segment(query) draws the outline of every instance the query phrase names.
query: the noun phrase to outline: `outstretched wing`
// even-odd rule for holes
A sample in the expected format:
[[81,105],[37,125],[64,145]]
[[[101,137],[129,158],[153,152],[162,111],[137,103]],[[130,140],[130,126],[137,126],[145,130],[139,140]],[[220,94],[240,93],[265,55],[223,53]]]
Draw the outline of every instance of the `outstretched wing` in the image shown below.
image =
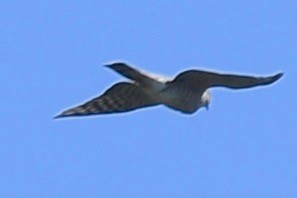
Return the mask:
[[276,81],[282,77],[284,73],[279,73],[275,75],[271,76],[263,77],[259,77],[243,75],[222,74],[218,73],[198,70],[189,70],[179,74],[171,83],[175,84],[174,83],[186,85],[190,88],[198,88],[204,90],[210,87],[225,87],[234,89],[249,88],[259,86],[268,85]]
[[144,107],[152,106],[157,104],[143,89],[134,84],[127,82],[121,82],[114,85],[110,88],[104,93],[100,96],[93,99],[83,104],[73,108],[66,110],[59,115],[54,118],[57,118],[75,116],[82,116],[98,114],[107,114],[119,112],[126,112],[134,110],[139,108]]

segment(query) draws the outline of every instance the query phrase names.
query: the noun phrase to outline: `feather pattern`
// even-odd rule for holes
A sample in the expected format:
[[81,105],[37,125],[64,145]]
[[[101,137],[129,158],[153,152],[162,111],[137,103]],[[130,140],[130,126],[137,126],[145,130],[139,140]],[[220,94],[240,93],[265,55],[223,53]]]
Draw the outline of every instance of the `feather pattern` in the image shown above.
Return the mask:
[[234,89],[241,89],[254,87],[268,85],[276,81],[282,77],[284,73],[280,73],[270,76],[255,76],[228,74],[199,70],[189,70],[179,73],[174,79],[161,77],[140,71],[122,62],[114,62],[105,66],[112,69],[130,80],[130,82],[123,82],[117,83],[105,91],[102,95],[75,107],[66,110],[54,118],[74,116],[80,116],[100,114],[108,114],[113,113],[126,112],[141,108],[162,104],[179,111],[183,113],[192,114],[202,107],[208,107],[210,100],[210,95],[207,89],[214,87],[224,87]]
[[107,114],[121,112],[126,112],[134,110],[139,108],[144,107],[152,106],[157,104],[142,88],[134,84],[127,82],[122,82],[114,85],[110,88],[104,93],[100,96],[93,99],[83,104],[73,108],[71,108],[63,112],[59,115],[54,118],[57,118],[73,116],[79,116],[99,114]]

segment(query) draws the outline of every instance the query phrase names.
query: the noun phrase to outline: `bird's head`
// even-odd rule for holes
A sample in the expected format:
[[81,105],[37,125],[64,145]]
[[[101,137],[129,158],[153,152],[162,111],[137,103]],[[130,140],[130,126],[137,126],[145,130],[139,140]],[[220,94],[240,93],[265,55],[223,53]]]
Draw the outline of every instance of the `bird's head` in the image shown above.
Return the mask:
[[206,108],[208,111],[209,109],[209,105],[211,101],[211,95],[209,91],[207,90],[202,94],[201,98],[202,106]]

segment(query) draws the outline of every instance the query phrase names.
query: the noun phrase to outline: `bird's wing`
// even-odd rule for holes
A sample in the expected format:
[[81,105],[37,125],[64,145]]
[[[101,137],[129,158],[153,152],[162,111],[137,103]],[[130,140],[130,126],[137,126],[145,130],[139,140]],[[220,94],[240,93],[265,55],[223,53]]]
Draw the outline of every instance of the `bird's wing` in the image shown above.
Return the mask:
[[98,114],[107,114],[119,112],[126,112],[134,110],[143,107],[153,106],[158,104],[141,88],[134,84],[127,82],[121,82],[114,85],[103,93],[102,95],[91,100],[83,104],[73,108],[64,111],[59,115],[54,118],[57,118],[75,116],[82,116]]
[[197,70],[189,70],[179,74],[171,83],[182,84],[191,88],[199,88],[200,90],[204,90],[210,87],[225,87],[235,89],[248,88],[265,85],[268,85],[276,81],[282,77],[284,73],[279,73],[275,75],[264,77],[259,77],[243,75],[224,74],[212,72]]

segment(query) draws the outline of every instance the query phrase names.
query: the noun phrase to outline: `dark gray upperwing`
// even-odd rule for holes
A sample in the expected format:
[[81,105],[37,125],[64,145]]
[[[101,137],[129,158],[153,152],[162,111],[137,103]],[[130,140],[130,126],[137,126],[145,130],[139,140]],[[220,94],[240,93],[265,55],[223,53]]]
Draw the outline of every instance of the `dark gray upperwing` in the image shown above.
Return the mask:
[[60,114],[55,117],[56,118],[75,116],[82,116],[98,114],[106,114],[131,111],[142,107],[146,107],[156,105],[158,104],[152,100],[146,93],[143,89],[134,84],[126,82],[121,82],[114,85],[103,93],[102,95],[91,100],[83,104],[73,108],[64,111]]
[[189,70],[181,73],[170,83],[177,83],[184,84],[182,83],[188,84],[189,88],[193,88],[206,89],[210,87],[225,87],[234,89],[249,88],[259,86],[268,85],[276,81],[282,77],[284,73],[279,73],[275,75],[265,77],[261,76],[261,77],[242,75],[224,74],[212,72],[197,70]]

